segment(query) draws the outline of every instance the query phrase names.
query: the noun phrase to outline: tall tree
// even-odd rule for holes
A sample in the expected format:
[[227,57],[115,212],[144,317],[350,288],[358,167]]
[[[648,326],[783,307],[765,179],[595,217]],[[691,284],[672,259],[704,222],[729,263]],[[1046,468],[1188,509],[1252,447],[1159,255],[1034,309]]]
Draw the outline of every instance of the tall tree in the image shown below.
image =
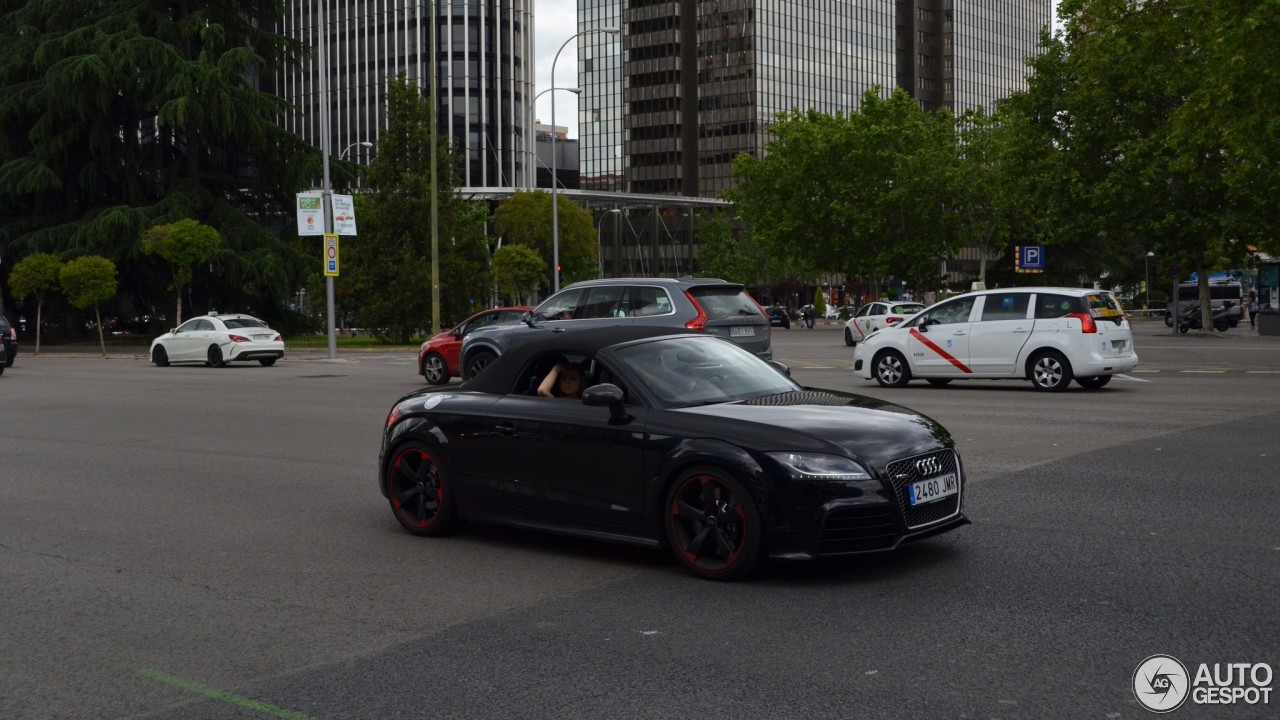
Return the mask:
[[62,262],[54,256],[46,253],[35,253],[24,258],[15,264],[10,273],[9,280],[10,289],[16,299],[35,294],[37,301],[36,336],[35,354],[39,355],[41,342],[42,310],[49,291],[57,290],[60,286],[60,272],[62,268]]
[[176,297],[176,315],[175,326],[182,324],[182,294],[184,287],[192,281],[193,265],[211,260],[222,246],[222,240],[217,231],[206,225],[190,219],[184,219],[177,222],[150,228],[143,234],[142,243],[146,253],[159,255],[169,267]]
[[77,309],[86,310],[90,307],[94,309],[102,356],[106,357],[105,342],[99,306],[114,296],[117,290],[116,267],[110,260],[99,256],[82,256],[68,262],[60,269],[60,283],[69,303]]
[[[403,75],[389,82],[386,101],[388,126],[380,135],[377,155],[364,176],[371,191],[359,196],[360,236],[344,241],[342,284],[349,287],[349,302],[355,306],[363,323],[382,338],[407,343],[417,331],[431,327],[431,197],[434,192],[438,205],[441,318],[461,319],[483,303],[488,294],[488,248],[483,235],[487,211],[482,205],[459,198],[454,190],[458,184],[457,159],[448,141],[440,141],[435,159],[430,155],[430,134],[434,125],[431,106],[415,84],[406,81]],[[431,163],[436,162],[438,185],[432,188],[430,174]]]
[[278,126],[276,119],[288,109],[282,100],[256,88],[256,77],[268,76],[297,59],[303,47],[273,31],[286,6],[276,0],[100,2],[96,0],[13,0],[0,7],[0,240],[10,255],[32,252],[97,253],[123,265],[141,261],[137,239],[145,228],[190,217],[217,228],[234,252],[224,258],[218,273],[226,293],[277,294],[293,289],[303,257],[262,224],[287,216],[295,192],[319,174],[318,153]]
[[547,266],[538,253],[528,246],[517,244],[509,244],[497,249],[493,254],[492,267],[493,276],[499,292],[503,297],[512,299],[518,304],[525,304],[545,280],[548,274]]

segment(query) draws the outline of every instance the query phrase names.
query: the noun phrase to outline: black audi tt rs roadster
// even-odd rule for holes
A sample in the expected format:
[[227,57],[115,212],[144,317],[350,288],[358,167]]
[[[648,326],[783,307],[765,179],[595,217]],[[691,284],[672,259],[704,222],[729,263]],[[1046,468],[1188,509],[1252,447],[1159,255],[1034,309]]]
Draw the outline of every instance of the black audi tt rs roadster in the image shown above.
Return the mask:
[[[517,346],[494,361],[485,372],[457,386],[419,390],[398,400],[386,419],[380,456],[380,489],[402,527],[423,537],[449,534],[466,518],[642,546],[667,547],[692,574],[709,579],[737,579],[752,573],[765,557],[800,559],[888,550],[969,523],[963,512],[965,476],[950,434],[933,419],[895,404],[851,394],[802,387],[789,378],[785,366],[767,362],[727,340],[690,331],[621,327],[550,334]],[[537,389],[555,366],[578,368],[585,388],[580,399],[538,396]]]

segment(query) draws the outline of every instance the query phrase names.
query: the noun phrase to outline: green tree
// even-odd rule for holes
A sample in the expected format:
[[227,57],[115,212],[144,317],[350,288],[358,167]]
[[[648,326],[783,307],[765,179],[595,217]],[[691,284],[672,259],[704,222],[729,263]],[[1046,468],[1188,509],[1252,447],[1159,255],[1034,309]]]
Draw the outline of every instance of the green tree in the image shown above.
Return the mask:
[[958,160],[954,122],[949,112],[925,113],[909,95],[899,89],[885,100],[875,87],[864,94],[860,111],[831,117],[814,111],[795,111],[779,116],[762,159],[744,153],[734,161],[736,188],[727,195],[737,203],[753,242],[761,243],[771,255],[790,258],[792,265],[810,277],[822,271],[841,271],[850,276],[867,276],[875,287],[886,276],[935,279],[939,262],[956,248],[955,195]]
[[182,323],[182,297],[184,287],[192,281],[194,264],[207,262],[213,258],[222,246],[222,238],[215,229],[191,219],[184,219],[173,223],[151,227],[143,234],[142,241],[145,252],[158,255],[167,263],[172,277],[176,300],[176,317],[175,326]]
[[[344,239],[342,277],[348,309],[359,313],[361,322],[381,338],[407,344],[414,334],[431,325],[431,196],[435,194],[438,205],[441,317],[460,319],[483,303],[490,286],[488,271],[489,256],[483,233],[487,212],[484,205],[460,199],[456,194],[458,160],[448,141],[442,138],[434,161],[430,152],[430,132],[434,125],[430,104],[403,75],[387,84],[387,128],[380,136],[377,155],[364,176],[370,191],[359,196],[360,237]],[[438,187],[431,187],[430,167],[436,162]]]
[[[541,255],[549,270],[553,270],[553,251],[551,193],[538,190],[530,192],[517,192],[499,204],[494,214],[495,227],[498,233],[511,242],[528,246]],[[598,276],[599,260],[596,227],[589,212],[565,196],[557,193],[559,229],[559,258],[561,266],[561,285]],[[552,285],[550,272],[545,286],[550,289]]]
[[[208,3],[13,0],[0,7],[0,216],[0,242],[12,253],[99,254],[124,267],[144,264],[138,239],[145,228],[192,217],[219,230],[231,249],[217,268],[218,293],[271,297],[292,290],[305,261],[291,243],[263,225],[281,217],[291,218],[294,193],[320,174],[319,154],[277,123],[290,109],[282,99],[258,89],[256,78],[270,76],[297,61],[304,47],[274,31],[285,10],[284,3],[248,0]],[[130,297],[145,297],[149,289],[145,272],[125,272]]]
[[766,277],[765,267],[768,257],[761,246],[746,241],[741,232],[735,233],[732,220],[726,212],[699,214],[695,219],[695,232],[700,241],[698,249],[698,261],[703,274],[720,278],[752,287]]
[[75,308],[83,310],[93,307],[100,341],[102,356],[106,358],[105,341],[99,309],[100,304],[109,300],[115,295],[117,290],[116,267],[111,261],[100,256],[82,256],[66,263],[60,270],[60,283],[69,303]]
[[62,262],[54,256],[46,253],[36,253],[27,256],[15,264],[10,272],[9,279],[10,290],[15,297],[37,296],[36,341],[35,354],[39,356],[41,343],[42,309],[49,291],[60,288],[60,272],[62,268]]
[[499,248],[494,252],[492,262],[492,273],[500,295],[520,305],[526,304],[534,294],[539,286],[547,278],[548,267],[536,251],[524,245],[508,244]]

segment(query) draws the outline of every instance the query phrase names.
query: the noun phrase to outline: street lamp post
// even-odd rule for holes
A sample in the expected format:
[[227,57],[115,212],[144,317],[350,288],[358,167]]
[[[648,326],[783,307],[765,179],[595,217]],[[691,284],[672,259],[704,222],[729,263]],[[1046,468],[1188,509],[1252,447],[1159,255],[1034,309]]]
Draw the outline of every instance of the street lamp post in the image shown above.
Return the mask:
[[[558,201],[557,194],[558,180],[556,167],[557,163],[555,143],[556,138],[555,97],[553,92],[551,114],[552,136],[551,148],[552,154],[551,181],[552,185],[553,233],[553,293],[559,292],[559,277],[560,273],[558,247]],[[552,90],[555,85],[555,70],[560,54],[567,45],[578,37],[591,32],[599,31],[611,34],[616,34],[620,32],[619,28],[608,27],[590,29],[579,32],[567,39],[557,52],[553,60],[551,75]]]
[[1149,263],[1151,258],[1154,257],[1154,252],[1148,251],[1144,257],[1145,293],[1145,308],[1149,311],[1151,307],[1150,305],[1149,274]]
[[602,232],[602,223],[605,218],[611,216],[615,216],[621,213],[620,208],[614,208],[605,213],[602,213],[597,225],[598,246],[597,250],[598,254],[598,268],[601,279],[604,277],[602,254],[603,243]]
[[348,152],[353,148],[357,146],[361,146],[367,148],[375,147],[373,143],[368,141],[358,141],[349,145],[340,152],[338,158],[340,161],[344,160]]

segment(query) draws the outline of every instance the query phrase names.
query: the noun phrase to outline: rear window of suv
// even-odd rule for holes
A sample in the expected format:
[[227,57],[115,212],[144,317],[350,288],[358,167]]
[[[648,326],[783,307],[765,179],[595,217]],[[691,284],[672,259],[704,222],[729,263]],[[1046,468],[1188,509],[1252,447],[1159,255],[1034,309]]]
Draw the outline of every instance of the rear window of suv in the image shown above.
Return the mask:
[[729,286],[692,287],[688,292],[702,307],[710,320],[718,320],[730,317],[749,315],[760,316],[760,309],[753,299],[745,292],[741,288]]

